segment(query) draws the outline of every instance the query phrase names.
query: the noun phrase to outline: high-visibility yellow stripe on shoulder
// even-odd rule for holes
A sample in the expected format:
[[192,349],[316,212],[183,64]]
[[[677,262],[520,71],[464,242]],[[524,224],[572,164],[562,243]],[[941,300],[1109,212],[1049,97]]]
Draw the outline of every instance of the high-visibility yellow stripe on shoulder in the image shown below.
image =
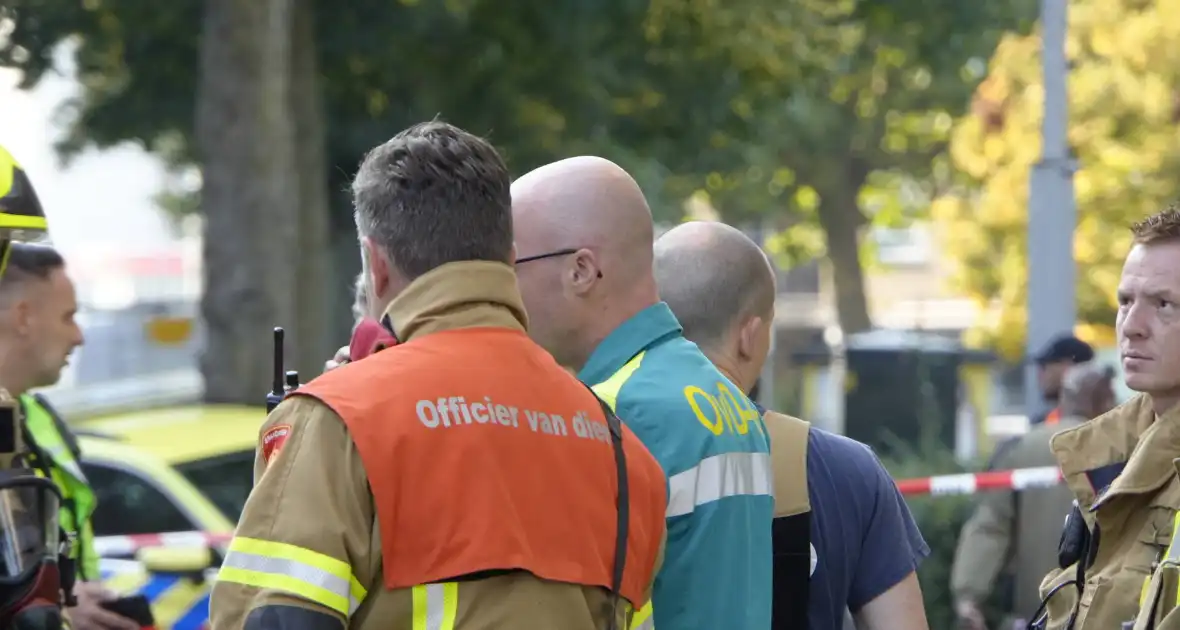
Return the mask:
[[0,226],[9,229],[24,229],[38,231],[48,231],[48,225],[46,217],[0,212]]
[[413,619],[412,630],[454,630],[457,607],[457,598],[458,582],[453,582],[419,585],[412,588]]
[[645,352],[641,352],[633,358],[605,381],[592,387],[593,391],[608,404],[612,410],[617,410],[618,397],[622,387],[626,382],[640,367]]
[[[1144,578],[1139,598],[1139,607],[1142,611],[1148,603],[1149,597],[1153,596],[1153,580],[1159,581],[1159,585],[1154,588],[1161,590],[1161,595],[1165,595],[1163,575],[1168,568],[1180,566],[1180,544],[1177,544],[1180,539],[1180,512],[1177,512],[1174,516],[1172,537],[1163,559],[1153,573]],[[1162,602],[1168,610],[1180,603],[1180,583],[1175,592],[1170,595],[1175,598],[1172,602]],[[1157,600],[1156,604],[1162,603]]]
[[[639,368],[646,352],[640,352],[606,380],[591,389],[613,410],[617,411],[618,397],[623,386]],[[653,606],[649,600],[632,618],[630,630],[654,630]]]
[[630,630],[654,630],[654,623],[653,608],[650,600],[637,611],[631,620]]
[[346,562],[314,551],[288,544],[243,537],[234,537],[218,575],[218,580],[266,589],[279,590],[328,608],[348,617],[356,610],[367,594]]

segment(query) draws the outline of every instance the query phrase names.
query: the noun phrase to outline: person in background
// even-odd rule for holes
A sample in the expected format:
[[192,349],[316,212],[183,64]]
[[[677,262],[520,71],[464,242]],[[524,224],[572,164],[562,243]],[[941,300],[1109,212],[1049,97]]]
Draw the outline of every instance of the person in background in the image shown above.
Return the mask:
[[1044,399],[1048,405],[1046,409],[1030,414],[1030,425],[1043,423],[1054,424],[1062,417],[1058,404],[1065,372],[1071,366],[1090,361],[1095,357],[1091,345],[1070,334],[1064,334],[1051,341],[1034,359],[1037,367],[1038,383]]
[[[368,301],[364,286],[364,275],[363,270],[357,277],[354,284],[354,298],[351,309],[354,320],[353,331],[354,336],[367,318]],[[350,345],[343,346],[337,350],[333,358],[325,362],[324,373],[347,363],[351,360],[350,351]]]
[[354,283],[354,299],[351,310],[354,318],[354,323],[359,323],[365,316],[368,311],[368,301],[365,290],[364,279],[364,272],[362,271],[357,277]]
[[[768,442],[758,412],[746,396],[682,335],[681,327],[667,305],[659,300],[653,269],[653,222],[647,202],[635,180],[618,165],[599,157],[576,157],[543,166],[517,179],[511,187],[517,249],[516,272],[529,318],[529,334],[605,399],[660,461],[670,485],[666,560],[656,582],[652,605],[637,616],[638,624],[647,623],[653,610],[656,630],[765,630],[771,625],[771,528],[774,505]],[[737,409],[737,417],[719,413],[721,402]]]
[[74,590],[78,605],[65,610],[73,630],[135,630],[139,624],[104,609],[102,603],[118,597],[98,584],[99,572],[91,520],[97,501],[80,466],[80,452],[73,434],[43,397],[31,394],[31,390],[52,385],[58,381],[71,353],[84,342],[82,332],[75,319],[77,305],[74,285],[66,273],[65,261],[55,249],[44,245],[13,243],[8,258],[8,265],[0,281],[0,386],[19,399],[24,417],[23,438],[34,454],[34,467],[55,482],[63,496],[60,520],[62,527],[76,536],[74,556],[78,581]]
[[[1003,628],[1023,627],[1039,606],[1038,587],[1043,576],[1058,565],[1057,545],[1064,516],[1069,513],[1073,497],[1068,487],[1061,485],[1057,487],[980,493],[975,511],[961,532],[952,568],[951,583],[956,615],[966,630],[986,630],[981,606],[997,588],[1008,588],[1012,592],[1002,594],[1006,615]],[[998,470],[1054,466],[1056,462],[1050,449],[1050,440],[1057,432],[1076,427],[1115,407],[1114,369],[1091,361],[1071,366],[1063,374],[1059,399],[1060,419],[1056,424],[1043,423],[1033,426],[993,461]],[[1004,572],[1009,580],[999,580]]]
[[[775,472],[776,519],[775,528],[775,629],[799,628],[781,614],[808,582],[780,581],[780,558],[796,539],[810,536],[812,557],[806,625],[813,630],[839,629],[849,608],[857,628],[876,630],[915,630],[927,628],[916,568],[930,552],[893,480],[867,445],[814,428],[798,419],[768,411],[762,416],[771,434],[771,451]],[[660,295],[680,321],[685,333],[728,378],[744,390],[753,390],[769,351],[776,285],[773,267],[757,244],[733,227],[718,222],[691,222],[677,226],[656,240],[654,268]],[[809,504],[811,526],[801,534],[787,522]]]

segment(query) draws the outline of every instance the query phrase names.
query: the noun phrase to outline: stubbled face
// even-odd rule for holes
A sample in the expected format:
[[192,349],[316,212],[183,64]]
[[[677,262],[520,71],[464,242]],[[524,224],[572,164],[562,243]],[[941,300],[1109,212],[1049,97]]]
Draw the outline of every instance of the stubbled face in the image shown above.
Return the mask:
[[1119,308],[1116,323],[1118,343],[1127,386],[1133,390],[1150,394],[1157,398],[1180,400],[1180,242],[1172,242],[1134,246],[1126,258],[1118,291]]
[[84,342],[82,332],[75,319],[77,304],[74,285],[63,269],[55,269],[46,280],[31,280],[23,290],[25,294],[13,305],[16,340],[15,351],[21,355],[29,370],[29,387],[50,386],[58,381],[71,353]]

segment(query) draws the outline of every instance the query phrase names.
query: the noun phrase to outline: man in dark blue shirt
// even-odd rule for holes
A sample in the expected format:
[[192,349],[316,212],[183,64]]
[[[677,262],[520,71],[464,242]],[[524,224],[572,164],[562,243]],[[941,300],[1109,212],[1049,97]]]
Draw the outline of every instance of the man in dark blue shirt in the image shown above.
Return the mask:
[[[929,550],[894,482],[868,446],[845,437],[812,428],[808,441],[807,462],[808,489],[813,517],[811,530],[817,561],[810,588],[810,629],[840,628],[845,609],[851,611],[859,627],[880,628],[925,628],[924,612],[921,620],[894,617],[886,608],[889,604],[884,599],[901,585],[911,583],[919,605],[922,601],[915,574],[919,562],[929,554]],[[886,617],[907,622],[901,625],[883,625],[864,617],[875,617],[878,610]]]
[[[794,459],[805,459],[807,498],[810,510],[810,574],[807,613],[810,630],[839,630],[850,610],[858,628],[872,630],[925,630],[927,626],[916,570],[929,551],[897,487],[869,446],[811,427],[796,419],[762,410],[770,435],[776,475],[776,516],[781,514],[782,493],[792,493],[805,467],[779,477]],[[686,335],[739,387],[748,392],[754,388],[767,356],[773,323],[774,272],[760,248],[737,230],[720,223],[693,222],[677,226],[655,242],[655,271],[660,295],[680,321]],[[775,527],[776,564],[781,550],[798,545],[799,529]],[[792,604],[795,588],[780,586],[776,572],[775,630],[780,627],[779,610]],[[806,450],[776,435],[775,427],[793,427],[786,435],[806,436]]]

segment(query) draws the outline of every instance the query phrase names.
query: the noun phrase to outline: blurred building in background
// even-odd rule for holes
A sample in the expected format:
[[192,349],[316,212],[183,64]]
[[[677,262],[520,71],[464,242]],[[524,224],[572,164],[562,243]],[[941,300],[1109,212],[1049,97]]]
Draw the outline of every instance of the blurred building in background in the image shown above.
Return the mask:
[[171,246],[132,252],[101,248],[77,250],[66,253],[68,269],[78,291],[79,309],[78,319],[85,336],[85,345],[76,351],[59,384],[47,391],[67,415],[87,415],[113,409],[196,400],[201,394],[198,360],[204,337],[199,315],[202,275],[200,238],[187,235]]

